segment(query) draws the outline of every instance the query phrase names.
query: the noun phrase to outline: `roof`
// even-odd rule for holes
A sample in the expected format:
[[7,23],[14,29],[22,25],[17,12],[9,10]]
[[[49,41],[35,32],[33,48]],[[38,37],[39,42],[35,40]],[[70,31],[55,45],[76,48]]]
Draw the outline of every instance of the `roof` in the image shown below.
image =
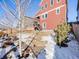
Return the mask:
[[79,21],[75,21],[77,22],[68,22],[68,24],[79,24]]
[[36,20],[36,18],[28,17],[29,16],[25,16],[23,17],[31,19]]
[[[21,27],[23,28],[27,28],[28,27],[32,28],[33,26],[33,24],[36,19],[37,18],[33,18],[26,16],[25,16],[20,20],[19,20],[23,26]],[[19,21],[16,28],[20,28],[20,26],[18,25],[20,25]]]

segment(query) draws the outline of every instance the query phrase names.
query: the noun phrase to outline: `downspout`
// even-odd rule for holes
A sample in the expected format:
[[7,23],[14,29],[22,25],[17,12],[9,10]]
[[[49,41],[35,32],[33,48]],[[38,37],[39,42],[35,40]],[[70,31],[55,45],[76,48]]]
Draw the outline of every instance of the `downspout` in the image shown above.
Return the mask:
[[77,7],[77,21],[79,21],[79,0],[78,0]]
[[68,0],[66,0],[66,21],[68,24]]

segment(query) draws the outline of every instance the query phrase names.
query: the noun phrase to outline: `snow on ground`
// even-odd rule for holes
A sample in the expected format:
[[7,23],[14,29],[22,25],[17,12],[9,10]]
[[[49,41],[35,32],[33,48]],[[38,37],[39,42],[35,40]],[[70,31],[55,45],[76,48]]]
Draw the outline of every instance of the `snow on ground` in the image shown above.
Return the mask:
[[[53,38],[50,34],[49,36],[44,36],[42,37],[42,41],[47,41],[47,43],[43,51],[39,54],[37,59],[79,59],[79,51],[78,47],[79,47],[76,41],[74,40],[72,40],[72,41],[68,43],[68,47],[61,47],[61,48],[57,46],[55,42],[54,41],[54,36]],[[25,38],[31,35],[26,36],[26,33],[25,35],[24,33],[23,38],[25,37]]]
[[[79,55],[79,51],[76,43],[74,43],[75,41],[74,40],[70,42],[68,47],[64,48],[65,47],[59,48],[57,45],[55,49],[56,50],[55,53],[56,57],[55,55],[55,59],[64,59],[62,58],[67,59],[79,59],[79,57],[76,55]],[[75,45],[76,45],[76,46],[75,47]]]
[[[56,45],[56,43],[54,42],[54,37],[52,37],[50,34],[49,36],[44,36],[42,37],[42,41],[47,41],[47,44],[45,46],[44,50],[41,51],[40,54],[39,54],[37,59],[79,59],[79,46],[78,46],[77,41],[71,39],[71,41],[68,43],[68,47],[62,47],[61,48],[60,47]],[[22,36],[24,39],[22,39],[26,41],[25,38],[26,38],[32,35],[32,34],[31,35],[22,34]],[[30,55],[28,59],[32,59],[32,58],[30,58]],[[4,50],[3,52],[5,52]],[[2,54],[0,54],[0,55],[2,55]],[[1,53],[1,51],[0,52]],[[9,49],[8,50],[9,50]],[[4,54],[4,53],[3,53]],[[0,56],[1,57],[1,56]]]
[[61,48],[56,45],[53,38],[50,36],[45,36],[47,37],[43,37],[43,42],[45,40],[49,42],[47,43],[45,48],[46,52],[45,58],[48,59],[79,59],[79,48],[78,50],[79,47],[77,41],[73,40],[70,40],[72,41],[68,43],[68,47],[61,47]]
[[[3,58],[3,56],[9,52],[11,50],[17,47],[15,46],[10,46],[6,48],[3,48],[0,52],[0,59]],[[19,52],[17,50],[16,52],[12,52],[13,59],[18,59],[17,55],[19,55]],[[5,58],[6,57],[4,57],[4,58]]]
[[53,59],[54,55],[54,51],[55,45],[56,45],[54,41],[53,41],[51,36],[46,36],[41,38],[43,39],[41,40],[47,41],[46,48],[45,46],[46,53],[46,57],[45,55],[46,59]]
[[24,33],[20,33],[22,34],[17,34],[18,37],[20,41],[24,42],[28,45],[34,36],[32,32],[32,34]]

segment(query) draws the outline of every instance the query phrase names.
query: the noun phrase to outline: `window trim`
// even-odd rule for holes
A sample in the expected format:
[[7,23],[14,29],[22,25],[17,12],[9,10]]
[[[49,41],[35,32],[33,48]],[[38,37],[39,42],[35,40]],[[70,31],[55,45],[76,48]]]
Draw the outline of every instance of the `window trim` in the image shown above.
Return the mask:
[[44,22],[42,23],[42,27],[44,30],[48,27],[47,26],[46,22]]
[[53,4],[51,4],[51,0],[50,1],[50,6],[53,7],[54,5],[54,0],[53,0]]
[[[44,13],[42,16],[42,20],[43,18],[44,20],[48,18],[48,13]],[[47,14],[47,18],[46,16]]]
[[[60,8],[56,8],[56,12],[57,15],[60,14]],[[57,11],[57,10],[59,10],[59,14]]]
[[43,0],[40,1],[43,2]]
[[60,3],[61,1],[62,0],[59,1],[57,0],[57,3]]
[[[46,19],[47,19],[48,15],[46,12],[44,16],[45,18]],[[46,16],[47,14],[47,17]]]
[[41,6],[41,10],[44,10],[44,8],[45,7]]
[[44,19],[44,13],[42,16],[42,19]]
[[[46,9],[48,7],[48,3],[46,3],[45,6]],[[47,5],[47,6],[46,7],[46,5]]]

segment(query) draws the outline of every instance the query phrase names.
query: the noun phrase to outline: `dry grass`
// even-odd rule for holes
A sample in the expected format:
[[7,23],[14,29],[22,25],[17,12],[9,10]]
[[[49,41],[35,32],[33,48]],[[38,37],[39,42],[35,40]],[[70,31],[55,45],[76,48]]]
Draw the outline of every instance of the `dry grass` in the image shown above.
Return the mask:
[[[30,31],[29,30],[24,32],[24,33],[34,34],[35,35],[36,34],[35,38],[33,40],[30,46],[33,50],[35,53],[37,55],[45,46],[47,42],[46,41],[42,41],[42,38],[43,36],[47,36],[50,35],[52,32],[51,31],[48,31],[46,32],[45,31],[43,32],[43,31],[37,32],[37,31]],[[25,49],[27,47],[27,44],[22,42],[22,49]],[[37,34],[36,33],[37,33]],[[29,42],[30,43],[30,42]]]
[[[31,47],[37,56],[39,54],[41,50],[46,46],[44,45],[48,42],[44,41],[42,41],[42,36],[47,36],[51,34],[51,32],[43,32],[41,31],[40,33],[39,31],[33,40],[30,46],[31,46]],[[35,35],[36,31],[33,31],[29,32],[28,30],[28,33],[34,33]],[[27,45],[25,45],[25,43],[23,48],[25,48]],[[23,45],[22,44],[22,46],[23,46]]]

